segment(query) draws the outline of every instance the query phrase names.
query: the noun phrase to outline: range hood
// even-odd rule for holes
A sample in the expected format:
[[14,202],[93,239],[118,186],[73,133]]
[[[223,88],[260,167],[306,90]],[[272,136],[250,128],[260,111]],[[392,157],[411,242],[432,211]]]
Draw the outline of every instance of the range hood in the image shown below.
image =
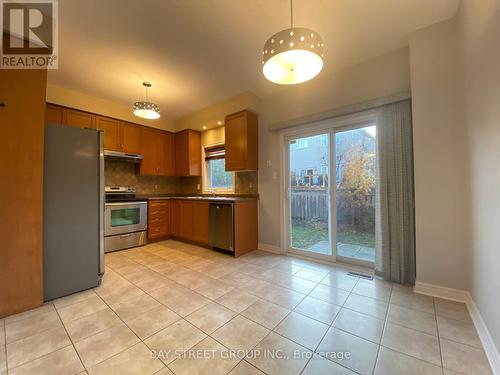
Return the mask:
[[104,150],[104,155],[107,160],[124,161],[126,162],[141,163],[142,159],[143,159],[143,155],[139,154],[126,153],[122,152],[108,150]]

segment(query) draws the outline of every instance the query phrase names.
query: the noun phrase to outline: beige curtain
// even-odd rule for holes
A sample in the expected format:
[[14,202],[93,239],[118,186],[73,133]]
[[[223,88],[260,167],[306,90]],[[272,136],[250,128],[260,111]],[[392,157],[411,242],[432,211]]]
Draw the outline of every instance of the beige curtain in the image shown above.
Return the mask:
[[376,201],[377,208],[376,229],[376,248],[375,273],[386,280],[406,284],[415,284],[415,244],[414,211],[413,160],[412,135],[411,104],[409,99],[399,102],[385,105],[380,108],[380,114],[377,126],[378,152],[378,187]]

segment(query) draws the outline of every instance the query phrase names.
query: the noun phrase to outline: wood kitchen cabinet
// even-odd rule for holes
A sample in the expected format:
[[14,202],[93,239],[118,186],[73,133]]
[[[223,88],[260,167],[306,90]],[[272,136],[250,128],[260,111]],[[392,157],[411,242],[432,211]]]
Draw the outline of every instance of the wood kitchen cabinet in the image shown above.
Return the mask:
[[148,239],[156,239],[166,237],[171,234],[171,205],[169,200],[165,199],[166,200],[150,200],[148,210]]
[[84,128],[95,128],[95,115],[85,112],[77,110],[70,109],[66,109],[64,124],[75,127]]
[[205,201],[183,200],[172,200],[172,212],[171,216],[172,220],[172,228],[171,232],[174,237],[198,243],[204,245],[208,245],[209,209],[209,202]]
[[175,176],[175,134],[167,132],[163,132],[162,137],[162,148],[163,146],[162,153],[162,171],[164,176]]
[[48,123],[62,124],[82,128],[95,128],[95,115],[87,112],[67,108],[51,104],[46,104],[45,111],[45,122]]
[[66,110],[65,108],[49,104],[46,105],[45,116],[45,122],[48,123],[59,124],[63,124],[65,123],[66,115]]
[[180,237],[190,240],[192,240],[194,231],[193,230],[193,202],[188,200],[180,200]]
[[225,167],[226,171],[258,171],[258,119],[255,113],[246,110],[225,117]]
[[144,127],[141,131],[140,137],[141,141],[141,152],[144,157],[140,166],[140,175],[148,175],[171,176],[175,175],[175,153],[174,136],[172,133]]
[[141,147],[141,151],[144,157],[140,165],[140,175],[160,175],[160,164],[162,163],[162,159],[161,155],[162,151],[162,140],[160,132],[158,130],[147,128],[142,128],[140,136]]
[[201,176],[201,136],[200,132],[188,129],[183,131],[182,131],[175,134],[175,176]]
[[120,121],[114,119],[98,116],[96,118],[96,129],[104,131],[104,149],[107,150],[117,151],[121,151],[120,123]]
[[130,123],[125,122],[121,122],[119,127],[120,133],[121,145],[121,149],[120,151],[128,153],[137,154],[141,154],[142,152],[140,140],[141,136],[141,127],[137,125]]
[[135,154],[141,153],[141,127],[137,125],[120,121],[115,119],[98,116],[96,118],[96,128],[104,131],[104,149],[109,150]]
[[176,237],[180,237],[181,233],[180,216],[181,218],[181,201],[179,200],[172,200],[171,203],[171,232],[172,236]]
[[209,217],[209,202],[205,202],[193,202],[193,231],[192,240],[198,243],[208,245],[208,239]]

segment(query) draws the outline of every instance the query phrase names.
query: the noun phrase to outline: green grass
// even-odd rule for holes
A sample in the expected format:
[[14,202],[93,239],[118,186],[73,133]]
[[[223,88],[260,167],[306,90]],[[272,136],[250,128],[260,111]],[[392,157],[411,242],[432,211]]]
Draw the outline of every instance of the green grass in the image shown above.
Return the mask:
[[341,243],[368,247],[375,248],[375,233],[353,231],[346,230],[337,232],[337,241]]
[[[292,227],[292,247],[300,249],[306,249],[321,241],[329,241],[328,230],[324,225],[317,225],[301,221],[294,220]],[[374,233],[361,232],[350,230],[342,230],[337,232],[337,241],[341,243],[370,247],[375,248],[375,238]]]
[[308,225],[304,223],[294,223],[292,226],[292,247],[300,249],[306,249],[317,243],[321,241],[329,241],[328,230],[312,225]]

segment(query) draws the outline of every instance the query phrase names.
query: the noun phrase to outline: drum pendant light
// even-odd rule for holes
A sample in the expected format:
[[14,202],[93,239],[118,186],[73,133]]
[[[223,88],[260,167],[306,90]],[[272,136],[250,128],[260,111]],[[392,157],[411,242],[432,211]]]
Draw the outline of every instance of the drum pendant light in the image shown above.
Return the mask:
[[309,80],[313,78],[322,70],[323,64],[323,42],[321,36],[316,32],[308,28],[294,27],[293,22],[293,5],[292,0],[290,0],[290,13],[291,23],[290,28],[281,31],[275,34],[266,41],[262,53],[263,74],[269,81],[279,84],[298,84]]
[[160,116],[160,110],[158,105],[149,101],[149,93],[148,91],[152,84],[148,82],[143,82],[143,85],[146,89],[146,101],[139,101],[134,103],[133,110],[134,115],[142,118],[149,119],[158,119]]

